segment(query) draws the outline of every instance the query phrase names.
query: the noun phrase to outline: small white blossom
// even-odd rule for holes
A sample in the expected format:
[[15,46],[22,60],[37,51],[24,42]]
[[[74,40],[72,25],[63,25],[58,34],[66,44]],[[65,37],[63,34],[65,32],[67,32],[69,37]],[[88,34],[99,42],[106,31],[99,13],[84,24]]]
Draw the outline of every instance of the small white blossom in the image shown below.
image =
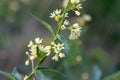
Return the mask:
[[66,28],[65,25],[62,25],[61,28],[63,30]]
[[32,55],[36,54],[38,52],[36,51],[37,45],[32,45],[31,49],[30,50]]
[[38,55],[32,55],[31,57],[30,55],[30,60],[34,60],[37,56]]
[[27,80],[28,76],[26,74],[24,78],[23,79],[23,80]]
[[38,44],[42,43],[42,39],[36,38],[35,39],[36,44]]
[[30,47],[34,44],[33,43],[32,41],[29,41],[28,47]]
[[55,53],[59,53],[63,48],[64,50],[64,44],[57,43],[59,44],[56,45],[55,43],[53,47]]
[[74,23],[72,27],[76,29],[81,28],[78,23],[75,23],[75,25]]
[[51,48],[53,48],[55,53],[59,53],[59,49],[58,51],[57,46],[55,43],[54,46]]
[[29,55],[29,52],[28,51],[24,52],[27,54],[25,55]]
[[65,56],[65,54],[63,53],[59,53],[59,57],[61,58],[64,58]]
[[71,32],[69,36],[69,39],[72,40],[78,39],[79,35],[80,37],[81,27],[77,24],[79,23],[76,23],[71,26],[69,27],[71,28],[69,28]]
[[44,45],[39,45],[39,49],[43,52],[44,52]]
[[77,4],[76,8],[79,10],[82,9],[82,5],[81,4]]
[[58,61],[58,56],[56,55],[52,57],[53,60]]
[[30,62],[29,60],[26,60],[25,63],[26,66],[28,66]]
[[52,48],[55,54],[52,58],[53,60],[58,61],[59,56],[61,58],[65,57],[65,55],[61,52],[64,48],[65,50],[64,43],[60,44],[62,43],[55,44],[55,42],[51,42]]
[[62,49],[65,49],[63,42],[62,44],[58,43],[57,48],[60,52]]
[[61,28],[63,31],[66,27],[66,26],[70,24],[68,20],[65,20],[63,23],[63,26],[62,24]]
[[61,13],[61,9],[59,10],[57,9],[54,11],[56,15],[60,15]]
[[71,3],[73,4],[77,4],[81,1],[79,0],[71,0]]
[[44,52],[47,53],[47,56],[50,55],[51,51],[51,46],[48,46],[44,47]]
[[54,11],[53,13],[50,13],[50,18],[55,18],[56,15]]
[[68,20],[65,20],[64,23],[64,25],[69,25],[70,24]]
[[50,13],[50,18],[53,18],[57,21],[59,21],[62,16],[61,13],[61,9],[58,10],[57,8],[54,12],[53,10],[53,13]]
[[81,15],[80,14],[80,12],[78,11],[74,11],[77,16]]
[[66,14],[65,12],[65,17],[69,17],[67,12]]

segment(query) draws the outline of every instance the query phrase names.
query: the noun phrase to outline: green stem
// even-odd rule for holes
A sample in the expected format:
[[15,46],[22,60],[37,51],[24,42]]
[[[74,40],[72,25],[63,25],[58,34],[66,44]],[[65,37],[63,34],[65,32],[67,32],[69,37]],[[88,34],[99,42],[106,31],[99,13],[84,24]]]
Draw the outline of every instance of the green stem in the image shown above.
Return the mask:
[[38,68],[39,68],[43,61],[44,60],[46,59],[46,55],[42,55],[44,56],[40,59],[39,60],[37,63],[35,68],[32,68],[32,71],[29,75],[26,80],[30,80],[30,79],[35,73]]
[[63,16],[58,24],[58,29],[56,34],[53,40],[54,41],[58,39],[57,36],[61,31],[61,29],[60,29],[64,21],[66,12],[69,12],[67,10],[69,2],[71,1],[69,0],[66,7],[63,12]]

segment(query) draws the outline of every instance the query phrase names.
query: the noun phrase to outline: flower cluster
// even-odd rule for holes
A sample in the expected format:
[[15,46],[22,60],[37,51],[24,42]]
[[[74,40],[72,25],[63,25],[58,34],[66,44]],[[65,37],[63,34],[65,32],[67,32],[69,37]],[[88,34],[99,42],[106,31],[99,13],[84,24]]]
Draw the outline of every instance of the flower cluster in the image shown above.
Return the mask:
[[80,0],[70,0],[72,5],[72,8],[71,8],[75,13],[78,17],[80,14],[79,10],[83,8],[82,7],[80,3]]
[[[31,76],[36,72],[34,72],[37,66],[38,67],[39,67],[43,61],[44,61],[46,57],[50,55],[52,53],[54,53],[54,56],[52,58],[53,60],[58,61],[60,57],[61,58],[64,58],[65,57],[65,53],[64,55],[63,50],[65,49],[64,44],[60,39],[61,35],[60,37],[60,32],[63,30],[68,29],[70,32],[69,39],[72,40],[78,39],[78,36],[79,38],[81,32],[81,28],[78,23],[76,23],[72,25],[70,25],[70,22],[66,19],[68,16],[68,12],[70,11],[74,11],[77,16],[81,15],[80,14],[79,10],[82,8],[81,3],[80,5],[80,0],[66,0],[67,2],[65,8],[63,5],[63,9],[58,9],[54,10],[51,14],[50,12],[50,18],[53,18],[57,23],[58,24],[57,31],[55,31],[53,38],[48,46],[42,45],[42,39],[38,38],[37,39],[36,37],[34,42],[32,41],[30,41],[28,45],[29,49],[29,51],[26,51],[26,56],[27,54],[28,58],[25,62],[25,65],[29,65],[30,61],[31,61],[33,69],[32,70],[31,74],[29,76],[25,76],[25,80],[27,80],[31,78]],[[37,63],[35,68],[34,66],[33,60],[35,60],[36,59],[38,60],[38,65]],[[53,28],[48,28],[51,29]],[[45,24],[44,22],[43,24]],[[51,27],[50,25],[49,27]]]
[[55,42],[51,42],[51,45],[49,46],[45,46],[40,43],[42,43],[42,39],[36,38],[35,39],[35,44],[32,42],[34,41],[30,41],[28,45],[29,49],[30,47],[29,51],[30,52],[26,51],[26,56],[27,54],[28,58],[25,63],[25,65],[29,65],[31,59],[31,61],[32,61],[38,57],[38,52],[37,51],[38,49],[41,53],[39,54],[46,54],[44,55],[49,56],[52,51],[54,51],[55,55],[55,56],[52,57],[53,60],[58,61],[59,56],[61,58],[65,57],[64,53],[60,52],[64,49],[64,44],[62,43],[63,44],[59,44],[61,43],[55,44]]
[[30,52],[26,51],[26,55],[28,56],[28,60],[26,60],[25,65],[29,65],[29,61],[31,60],[32,61],[38,57],[37,47],[39,51],[40,49],[41,55],[42,53],[46,54],[47,57],[50,53],[51,49],[51,48],[52,47],[48,46],[43,47],[45,46],[40,43],[42,43],[42,39],[36,38],[35,39],[35,43],[34,45],[33,41],[30,41],[28,45],[29,49],[30,47],[29,51]]
[[[61,26],[61,30],[62,30],[66,29],[66,26],[70,25],[69,21],[66,19],[65,18],[68,17],[68,11],[72,10],[73,12],[74,10],[75,14],[79,16],[80,14],[79,10],[82,8],[81,3],[80,5],[80,0],[72,0],[68,0],[68,2],[65,4],[69,3],[69,1],[70,1],[71,8],[66,12],[64,17],[66,17],[63,19],[65,19],[62,24]],[[68,27],[67,29],[71,31],[70,32],[69,39],[72,40],[78,39],[79,35],[80,37],[81,27],[76,23],[74,24],[73,25]],[[56,9],[55,12],[54,10],[52,14],[51,12],[50,18],[54,18],[57,22],[58,21],[63,17],[64,13],[63,14],[61,9]],[[67,8],[67,7],[68,6],[64,7]]]
[[77,24],[79,23],[77,23],[73,24],[73,25],[69,27],[69,29],[71,33],[69,36],[69,39],[72,40],[78,39],[79,35],[80,37],[81,27]]
[[64,49],[65,49],[63,42],[61,45],[60,43],[56,44],[54,43],[56,42],[52,42],[51,44],[54,52],[55,54],[56,55],[52,57],[53,60],[58,61],[59,56],[60,58],[64,58],[65,57],[64,53],[60,52]]

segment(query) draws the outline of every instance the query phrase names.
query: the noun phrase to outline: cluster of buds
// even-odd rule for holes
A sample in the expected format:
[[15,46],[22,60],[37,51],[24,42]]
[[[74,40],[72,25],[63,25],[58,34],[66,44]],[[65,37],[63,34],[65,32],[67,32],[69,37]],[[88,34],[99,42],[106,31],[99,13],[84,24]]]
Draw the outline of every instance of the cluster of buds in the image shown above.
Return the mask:
[[73,10],[78,17],[80,14],[79,10],[83,8],[82,7],[80,3],[80,0],[70,0],[72,5],[71,10]]

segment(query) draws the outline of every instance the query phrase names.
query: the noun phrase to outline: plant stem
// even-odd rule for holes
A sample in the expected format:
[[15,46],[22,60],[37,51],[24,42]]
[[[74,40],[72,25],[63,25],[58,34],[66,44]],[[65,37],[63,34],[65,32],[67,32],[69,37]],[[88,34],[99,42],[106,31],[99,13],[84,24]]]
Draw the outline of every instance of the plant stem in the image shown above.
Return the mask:
[[61,29],[60,29],[64,21],[66,12],[69,12],[67,11],[68,5],[70,0],[69,0],[66,7],[63,12],[63,16],[58,24],[58,29],[56,34],[53,40],[54,41],[58,39],[57,37],[58,35],[61,31]]

